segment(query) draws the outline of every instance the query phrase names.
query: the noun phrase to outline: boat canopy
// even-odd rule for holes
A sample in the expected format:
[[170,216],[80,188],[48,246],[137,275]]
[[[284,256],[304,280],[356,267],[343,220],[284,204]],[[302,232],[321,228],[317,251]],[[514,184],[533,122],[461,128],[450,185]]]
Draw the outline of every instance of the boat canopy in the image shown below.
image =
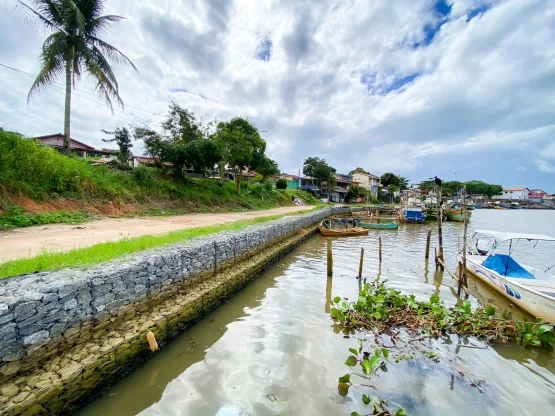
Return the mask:
[[476,230],[476,234],[482,235],[486,237],[490,237],[495,239],[497,244],[505,241],[522,239],[524,240],[547,241],[555,241],[555,237],[545,235],[537,234],[518,233],[508,232],[502,232],[486,230]]

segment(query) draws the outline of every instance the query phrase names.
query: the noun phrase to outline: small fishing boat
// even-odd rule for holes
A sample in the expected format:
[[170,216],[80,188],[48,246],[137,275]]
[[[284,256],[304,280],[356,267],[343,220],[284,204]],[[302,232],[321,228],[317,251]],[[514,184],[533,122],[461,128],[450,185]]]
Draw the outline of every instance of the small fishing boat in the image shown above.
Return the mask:
[[509,204],[509,209],[520,209],[520,204],[517,202],[513,202]]
[[423,212],[423,208],[418,206],[410,206],[404,209],[403,215],[405,222],[410,223],[422,224],[426,218],[426,214]]
[[370,230],[359,227],[332,228],[332,221],[329,219],[324,219],[320,224],[319,229],[321,233],[326,236],[334,236],[338,237],[345,236],[353,236],[368,235],[369,231]]
[[[549,271],[554,268],[555,264],[550,266],[544,262],[545,269],[534,268],[518,262],[511,256],[516,247],[529,246],[526,255],[536,248],[539,242],[555,242],[555,238],[550,236],[519,233],[498,232],[485,230],[478,230],[473,236],[466,248],[466,269],[472,274],[492,287],[515,304],[536,317],[542,318],[548,322],[555,323],[555,274]],[[457,257],[462,263],[462,252]],[[509,254],[498,253],[499,249]],[[539,257],[543,262],[543,257],[537,251]]]
[[360,221],[359,226],[366,229],[398,229],[398,224],[396,223],[371,223],[361,222]]
[[475,205],[470,203],[466,204],[466,209],[469,210],[473,210],[475,209]]
[[[443,212],[447,217],[449,221],[462,222],[464,222],[464,218],[463,209],[461,208],[452,208],[447,211]],[[469,221],[472,215],[472,211],[466,211],[466,215],[467,221]]]

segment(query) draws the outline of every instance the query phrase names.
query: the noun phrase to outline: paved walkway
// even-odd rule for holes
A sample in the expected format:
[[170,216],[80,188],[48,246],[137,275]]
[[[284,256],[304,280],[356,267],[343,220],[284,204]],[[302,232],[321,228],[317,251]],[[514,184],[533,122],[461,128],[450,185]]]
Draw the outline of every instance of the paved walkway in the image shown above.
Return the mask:
[[0,263],[9,260],[32,256],[39,254],[44,250],[51,251],[67,251],[77,247],[84,247],[104,242],[146,235],[164,234],[176,230],[220,224],[269,216],[291,213],[312,208],[311,206],[293,206],[257,211],[199,214],[190,214],[166,217],[109,218],[76,225],[53,224],[37,226],[6,231],[0,231]]

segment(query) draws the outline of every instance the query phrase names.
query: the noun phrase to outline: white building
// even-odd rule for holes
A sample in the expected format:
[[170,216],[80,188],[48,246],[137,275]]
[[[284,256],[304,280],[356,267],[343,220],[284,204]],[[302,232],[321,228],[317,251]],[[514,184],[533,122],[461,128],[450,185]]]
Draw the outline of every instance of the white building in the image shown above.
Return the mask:
[[527,188],[503,188],[503,194],[494,197],[494,199],[507,200],[528,201],[529,197],[530,190]]
[[360,187],[369,190],[374,197],[376,196],[379,188],[380,182],[380,178],[376,176],[371,174],[361,173],[354,173],[352,177],[353,182],[358,182]]

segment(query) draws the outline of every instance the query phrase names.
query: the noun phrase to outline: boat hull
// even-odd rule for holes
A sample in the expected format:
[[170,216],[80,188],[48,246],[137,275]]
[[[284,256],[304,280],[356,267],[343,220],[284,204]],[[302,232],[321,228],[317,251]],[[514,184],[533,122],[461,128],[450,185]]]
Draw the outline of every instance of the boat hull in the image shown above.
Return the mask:
[[395,223],[367,223],[361,222],[360,221],[359,226],[365,229],[397,229],[399,224]]
[[329,236],[342,237],[351,236],[355,236],[368,235],[369,231],[368,229],[364,229],[360,227],[356,227],[344,229],[327,229],[321,226],[319,227],[320,231],[322,235]]
[[[464,215],[462,211],[463,210],[457,209],[459,210],[455,210],[446,212],[445,213],[449,221],[462,222],[464,222]],[[468,212],[467,210],[466,215],[467,220],[470,220],[472,214],[469,210]]]
[[[507,298],[522,309],[534,316],[542,318],[547,322],[555,323],[555,300],[536,292],[498,274],[467,258],[466,265],[466,269],[474,276],[487,284]],[[463,262],[460,253],[457,257],[459,262]]]

